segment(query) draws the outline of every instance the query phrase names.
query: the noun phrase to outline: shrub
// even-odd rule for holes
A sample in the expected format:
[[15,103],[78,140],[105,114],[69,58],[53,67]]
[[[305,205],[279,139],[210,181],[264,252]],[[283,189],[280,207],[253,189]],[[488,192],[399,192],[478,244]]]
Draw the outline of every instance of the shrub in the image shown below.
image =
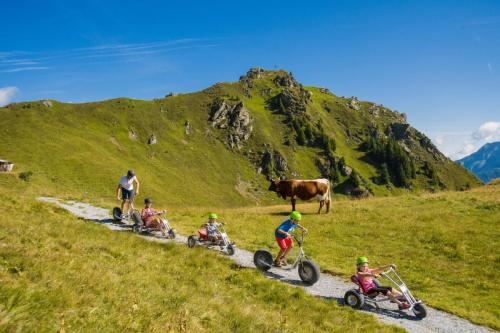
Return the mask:
[[24,181],[29,182],[31,177],[33,174],[33,172],[29,171],[25,172],[21,172],[19,175],[19,178]]

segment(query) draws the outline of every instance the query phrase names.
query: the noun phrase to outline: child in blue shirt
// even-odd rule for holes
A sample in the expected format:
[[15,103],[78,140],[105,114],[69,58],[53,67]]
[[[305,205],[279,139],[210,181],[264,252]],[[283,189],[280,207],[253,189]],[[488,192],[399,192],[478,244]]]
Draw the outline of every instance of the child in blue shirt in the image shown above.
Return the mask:
[[275,237],[278,244],[280,248],[280,250],[273,264],[278,267],[286,265],[286,257],[293,247],[293,241],[290,234],[296,227],[307,233],[307,229],[300,225],[299,222],[301,219],[301,215],[298,211],[294,211],[290,214],[290,218],[277,227],[275,231]]

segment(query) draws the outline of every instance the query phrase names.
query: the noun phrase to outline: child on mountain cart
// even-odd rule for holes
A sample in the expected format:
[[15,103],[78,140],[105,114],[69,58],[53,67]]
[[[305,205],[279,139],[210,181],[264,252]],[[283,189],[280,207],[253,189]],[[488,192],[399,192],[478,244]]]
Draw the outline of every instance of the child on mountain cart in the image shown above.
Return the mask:
[[147,198],[144,200],[145,206],[141,212],[141,218],[145,226],[152,229],[156,230],[161,231],[163,235],[166,235],[166,228],[164,223],[161,218],[161,215],[166,213],[166,210],[156,211],[152,206],[153,202],[151,198]]
[[286,258],[289,253],[293,247],[293,240],[291,236],[291,232],[295,229],[298,228],[306,232],[308,230],[298,223],[301,220],[302,216],[298,211],[292,211],[288,219],[281,223],[275,230],[275,238],[280,248],[280,250],[275,260],[274,261],[274,265],[278,267],[286,265]]
[[217,223],[218,215],[215,213],[210,213],[208,216],[208,221],[204,226],[208,240],[215,242],[216,242],[222,239],[219,233],[218,229],[222,224],[218,222]]
[[363,256],[357,257],[357,271],[356,276],[359,282],[361,290],[366,294],[370,296],[376,295],[380,293],[386,296],[393,302],[397,304],[400,310],[407,309],[411,306],[407,302],[402,302],[398,299],[403,295],[398,291],[389,286],[380,286],[373,280],[377,275],[391,267],[395,268],[394,264],[379,267],[375,268],[369,268],[368,261],[367,257]]

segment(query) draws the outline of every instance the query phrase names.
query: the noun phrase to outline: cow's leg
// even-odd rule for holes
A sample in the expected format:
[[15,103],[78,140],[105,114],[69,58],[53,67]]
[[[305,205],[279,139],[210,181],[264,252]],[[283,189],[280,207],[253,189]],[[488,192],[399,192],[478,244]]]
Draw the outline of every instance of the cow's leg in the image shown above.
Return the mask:
[[320,204],[318,212],[319,215],[320,213],[322,208],[325,202],[325,200],[320,200],[319,202]]
[[329,212],[331,200],[329,198],[326,202],[326,213],[327,213]]
[[292,211],[295,211],[296,200],[293,196],[291,199],[292,207]]

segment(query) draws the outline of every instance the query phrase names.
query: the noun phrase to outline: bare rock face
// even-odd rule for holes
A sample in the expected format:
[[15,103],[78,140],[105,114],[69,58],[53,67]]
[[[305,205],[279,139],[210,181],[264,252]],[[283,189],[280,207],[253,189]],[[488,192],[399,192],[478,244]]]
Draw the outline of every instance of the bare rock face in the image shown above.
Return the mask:
[[278,177],[284,177],[288,171],[288,164],[286,160],[277,150],[270,149],[263,152],[260,164],[260,169],[263,174],[267,176],[272,178],[277,176]]
[[[271,99],[272,101],[273,108],[279,110],[283,113],[288,114],[298,114],[305,113],[307,105],[311,102],[311,96],[307,90],[296,90],[286,89]],[[284,108],[284,110],[280,109]]]
[[294,88],[298,88],[300,85],[295,79],[291,73],[287,73],[283,74],[279,74],[275,77],[274,82],[277,85],[286,88],[290,89]]
[[378,117],[381,111],[378,105],[374,104],[373,104],[368,108],[368,112],[374,117]]
[[261,68],[250,68],[246,74],[247,75],[240,76],[239,81],[241,82],[243,90],[243,94],[248,98],[251,98],[250,91],[253,87],[254,86],[253,81],[255,79],[260,79],[265,71]]
[[264,73],[264,69],[257,67],[255,68],[250,68],[246,74],[246,78],[247,77],[251,79],[258,79],[262,78],[262,74]]
[[46,107],[50,108],[54,106],[53,105],[52,101],[48,100],[44,100],[43,102],[42,100],[42,104]]
[[190,135],[192,132],[192,128],[189,121],[186,120],[184,124],[185,132],[186,135]]
[[401,140],[408,139],[410,135],[409,129],[410,125],[406,123],[392,123],[387,129],[386,134],[391,136],[396,140]]
[[132,141],[136,141],[138,139],[138,135],[134,128],[130,128],[128,133],[129,139],[134,140]]
[[228,133],[226,139],[226,143],[232,148],[241,149],[245,141],[249,140],[253,127],[253,120],[241,101],[234,105],[230,105],[227,101],[224,100],[215,102],[210,113],[209,121],[211,121],[213,127],[216,127],[220,129],[227,129]]
[[333,95],[329,89],[327,88],[319,88],[319,91],[324,94],[326,94]]
[[354,110],[359,111],[360,109],[359,101],[358,101],[357,97],[353,96],[350,100],[348,104],[349,107]]
[[352,168],[345,164],[343,165],[342,166],[340,170],[342,175],[346,176],[350,176],[352,172]]
[[155,135],[153,134],[152,133],[148,139],[147,143],[151,145],[156,144],[157,144],[157,139]]

